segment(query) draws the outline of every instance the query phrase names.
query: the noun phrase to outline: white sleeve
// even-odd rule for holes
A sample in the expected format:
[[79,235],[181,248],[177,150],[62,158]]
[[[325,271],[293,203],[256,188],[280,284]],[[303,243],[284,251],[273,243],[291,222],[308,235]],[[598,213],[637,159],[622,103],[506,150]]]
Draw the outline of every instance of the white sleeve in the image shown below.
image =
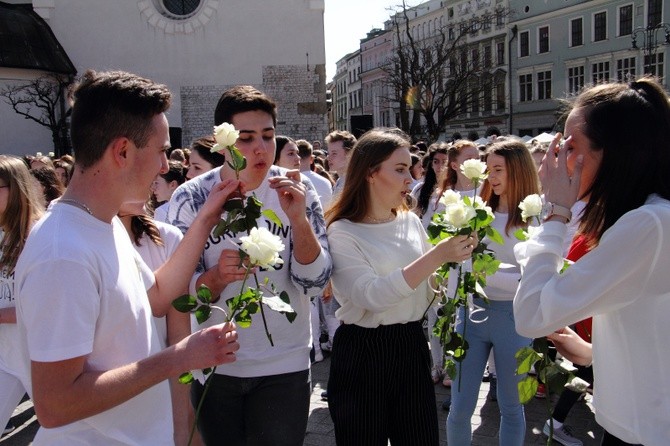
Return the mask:
[[619,219],[603,236],[598,246],[566,270],[563,274],[558,274],[563,265],[562,245],[566,230],[565,224],[547,221],[529,241],[518,244],[515,251],[522,268],[522,278],[514,300],[514,314],[517,332],[523,336],[534,337],[544,336],[562,327],[594,315],[622,308],[633,303],[644,296],[645,287],[649,285],[649,278],[657,264],[661,253],[663,229],[659,218],[647,210],[631,211]]

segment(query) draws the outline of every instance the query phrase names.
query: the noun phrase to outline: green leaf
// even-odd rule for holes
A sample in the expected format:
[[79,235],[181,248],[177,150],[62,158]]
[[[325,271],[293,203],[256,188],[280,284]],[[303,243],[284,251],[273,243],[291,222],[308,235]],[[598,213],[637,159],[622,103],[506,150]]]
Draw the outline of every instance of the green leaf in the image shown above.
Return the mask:
[[529,237],[527,230],[523,228],[519,228],[514,232],[514,236],[519,240],[522,241],[526,241],[530,238]]
[[527,374],[531,369],[534,363],[541,359],[543,357],[535,351],[532,347],[524,347],[516,352],[515,356],[517,363],[517,369],[516,371],[517,375]]
[[210,303],[212,299],[212,295],[211,291],[207,286],[203,284],[198,288],[197,292],[197,296],[199,300],[203,303],[208,304]]
[[244,208],[244,202],[241,198],[237,197],[233,198],[229,198],[224,204],[223,209],[228,212],[232,212],[234,210],[240,210]]
[[211,314],[211,307],[207,305],[201,305],[195,310],[195,314],[198,324],[201,324],[208,320]]
[[190,371],[181,374],[178,379],[181,384],[189,384],[193,382],[194,378],[191,372]]
[[231,167],[237,172],[238,172],[246,168],[246,160],[242,154],[237,147],[233,146],[228,148],[231,155],[232,163]]
[[215,227],[213,231],[213,236],[216,238],[221,237],[221,235],[228,231],[229,226],[229,222],[222,220],[220,220]]
[[486,229],[486,234],[489,238],[492,241],[498,244],[502,245],[504,244],[504,240],[499,232],[494,228],[490,226],[489,225]]
[[517,385],[518,389],[519,399],[522,404],[525,404],[532,400],[535,395],[537,391],[538,385],[537,379],[533,376],[530,375],[519,381]]
[[272,222],[276,225],[281,228],[283,225],[282,221],[279,218],[275,212],[271,209],[266,209],[262,211],[262,215],[269,219]]
[[444,368],[449,377],[453,380],[455,380],[458,374],[456,365],[454,361],[452,360],[448,360],[445,362],[445,366]]
[[196,298],[188,293],[177,298],[172,301],[172,306],[178,311],[183,313],[187,313],[191,311],[196,308],[198,304]]
[[[287,292],[286,291],[283,291],[279,294],[279,298],[284,302],[287,304],[290,304],[290,298]],[[274,290],[274,285],[273,288]]]
[[251,325],[252,321],[251,316],[248,312],[243,310],[237,314],[236,314],[235,318],[234,318],[237,325],[242,328],[249,328]]

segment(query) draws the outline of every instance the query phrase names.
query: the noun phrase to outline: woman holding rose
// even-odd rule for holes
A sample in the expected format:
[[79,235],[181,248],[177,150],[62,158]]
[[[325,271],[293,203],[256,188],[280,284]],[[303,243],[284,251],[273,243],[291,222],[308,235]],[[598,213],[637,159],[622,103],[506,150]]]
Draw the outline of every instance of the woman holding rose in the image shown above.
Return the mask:
[[430,357],[420,321],[433,298],[426,279],[443,263],[462,261],[470,257],[476,241],[472,237],[458,236],[441,242],[431,249],[419,218],[407,209],[405,204],[412,178],[410,173],[411,161],[407,136],[398,130],[376,129],[365,134],[353,148],[343,191],[327,213],[328,235],[334,267],[332,281],[336,298],[341,305],[336,315],[343,323],[335,334],[328,389],[329,408],[334,422],[337,445],[386,445],[389,439],[392,444],[438,445],[438,431],[434,392],[430,376]]
[[628,84],[616,83],[599,85],[583,91],[576,99],[565,125],[565,144],[559,148],[560,134],[551,143],[549,152],[558,155],[545,157],[540,171],[546,201],[568,209],[580,198],[587,196],[579,231],[591,237],[592,250],[560,275],[566,224],[562,215],[550,215],[537,233],[515,251],[525,270],[514,302],[515,319],[518,332],[531,337],[543,336],[593,315],[593,360],[594,378],[599,384],[593,389],[596,420],[606,431],[602,444],[634,444],[657,445],[667,444],[670,434],[667,418],[670,408],[670,379],[664,371],[670,368],[666,342],[670,337],[670,280],[668,276],[670,265],[670,175],[670,107],[668,95],[656,81],[645,78]]
[[497,394],[501,416],[499,442],[503,446],[523,445],[525,434],[525,419],[523,406],[519,401],[517,383],[521,377],[516,375],[516,353],[520,348],[528,346],[531,340],[518,334],[515,329],[512,304],[521,274],[512,249],[518,241],[514,235],[516,229],[527,226],[518,205],[526,196],[539,193],[539,181],[532,157],[524,143],[518,140],[499,137],[488,150],[486,157],[488,176],[483,186],[481,196],[496,215],[491,226],[501,234],[505,244],[497,244],[485,237],[483,241],[495,254],[496,259],[502,262],[497,272],[487,277],[485,291],[489,301],[476,297],[472,299],[478,311],[466,316],[464,309],[460,308],[458,331],[463,334],[463,317],[468,317],[467,330],[468,351],[462,363],[462,373],[458,386],[452,386],[452,405],[447,421],[447,436],[450,445],[470,445],[472,440],[471,419],[475,409],[481,384],[481,378],[491,351],[495,360],[498,385]]

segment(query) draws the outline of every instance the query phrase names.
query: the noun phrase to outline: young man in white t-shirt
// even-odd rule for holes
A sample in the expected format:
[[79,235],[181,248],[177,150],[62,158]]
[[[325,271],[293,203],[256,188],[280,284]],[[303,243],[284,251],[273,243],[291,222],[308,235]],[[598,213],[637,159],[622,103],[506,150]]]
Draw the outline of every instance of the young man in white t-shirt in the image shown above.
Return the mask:
[[186,271],[194,269],[208,233],[218,220],[220,206],[239,183],[231,182],[216,190],[189,232],[171,260],[153,274],[135,251],[117,215],[123,202],[145,202],[153,177],[167,170],[166,150],[169,146],[168,125],[164,112],[169,108],[171,96],[167,87],[129,73],[119,72],[99,73],[87,71],[74,92],[74,103],[71,119],[71,136],[76,158],[75,171],[65,195],[54,203],[33,229],[16,267],[17,317],[22,340],[31,359],[32,397],[41,428],[34,439],[34,445],[111,444],[141,445],[174,443],[168,379],[186,371],[234,361],[238,346],[233,324],[223,324],[203,330],[161,351],[151,315],[164,316],[171,302],[188,283]]

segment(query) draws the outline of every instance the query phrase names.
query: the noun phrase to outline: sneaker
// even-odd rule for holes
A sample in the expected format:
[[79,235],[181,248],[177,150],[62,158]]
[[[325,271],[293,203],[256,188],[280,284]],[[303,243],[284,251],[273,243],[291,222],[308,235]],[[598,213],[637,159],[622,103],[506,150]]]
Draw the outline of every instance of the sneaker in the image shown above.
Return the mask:
[[[575,437],[573,435],[569,427],[564,424],[562,427],[558,428],[554,427],[553,434],[553,441],[561,444],[565,446],[583,446],[583,442]],[[550,431],[550,422],[551,421],[547,420],[544,425],[543,430],[543,434],[549,437]]]
[[545,399],[547,396],[546,392],[546,388],[544,384],[540,383],[539,382],[538,387],[535,396],[535,398],[541,399]]
[[12,432],[16,429],[16,426],[15,426],[9,421],[3,431],[2,435],[4,435],[8,434]]
[[496,402],[497,400],[497,379],[495,376],[491,376],[490,379],[490,384],[489,391],[487,397],[488,401]]
[[433,366],[431,370],[431,377],[434,384],[437,384],[442,378],[443,374],[443,370],[438,366]]

